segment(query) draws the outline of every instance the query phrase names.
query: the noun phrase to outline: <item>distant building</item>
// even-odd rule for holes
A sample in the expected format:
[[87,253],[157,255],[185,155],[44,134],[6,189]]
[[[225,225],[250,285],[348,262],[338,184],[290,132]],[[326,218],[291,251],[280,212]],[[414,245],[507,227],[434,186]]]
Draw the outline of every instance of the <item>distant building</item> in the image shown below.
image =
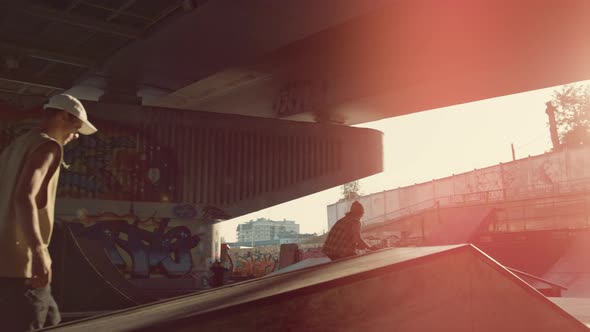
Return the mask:
[[251,220],[247,223],[239,224],[236,229],[237,233],[237,243],[244,245],[254,245],[264,243],[275,243],[279,244],[288,243],[298,243],[300,225],[293,221],[288,220],[278,221],[263,218],[259,218],[255,220]]

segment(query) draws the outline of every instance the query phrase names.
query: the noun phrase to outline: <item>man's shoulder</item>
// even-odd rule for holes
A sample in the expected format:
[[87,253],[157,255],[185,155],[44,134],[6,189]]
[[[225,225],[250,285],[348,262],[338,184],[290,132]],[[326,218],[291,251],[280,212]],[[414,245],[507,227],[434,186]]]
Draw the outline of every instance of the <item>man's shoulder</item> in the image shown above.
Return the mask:
[[34,135],[33,139],[34,143],[32,145],[35,150],[41,151],[41,153],[60,153],[63,147],[59,142],[45,133],[41,132],[34,132],[30,134]]
[[13,147],[18,147],[31,146],[33,147],[41,145],[47,142],[54,142],[57,146],[61,145],[57,141],[46,134],[38,130],[32,129],[25,133],[18,136],[11,141],[5,149],[9,149]]
[[345,216],[337,221],[332,228],[333,229],[337,229],[335,230],[340,231],[347,230],[353,226],[356,220],[356,219],[349,216]]
[[45,134],[32,132],[27,135],[30,135],[29,139],[22,142],[26,145],[25,151],[21,152],[26,164],[27,165],[34,168],[45,167],[53,168],[60,163],[63,157],[63,151],[61,145],[56,141]]

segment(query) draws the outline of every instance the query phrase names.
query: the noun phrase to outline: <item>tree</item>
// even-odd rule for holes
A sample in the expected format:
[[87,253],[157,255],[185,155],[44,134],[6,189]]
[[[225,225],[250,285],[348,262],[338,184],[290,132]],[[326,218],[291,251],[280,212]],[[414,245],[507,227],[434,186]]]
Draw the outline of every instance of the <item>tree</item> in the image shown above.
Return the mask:
[[555,118],[560,144],[564,146],[590,145],[590,84],[569,84],[562,87],[554,92],[551,102],[555,109]]
[[351,200],[358,199],[360,196],[360,185],[358,181],[355,181],[344,184],[341,188],[342,200]]

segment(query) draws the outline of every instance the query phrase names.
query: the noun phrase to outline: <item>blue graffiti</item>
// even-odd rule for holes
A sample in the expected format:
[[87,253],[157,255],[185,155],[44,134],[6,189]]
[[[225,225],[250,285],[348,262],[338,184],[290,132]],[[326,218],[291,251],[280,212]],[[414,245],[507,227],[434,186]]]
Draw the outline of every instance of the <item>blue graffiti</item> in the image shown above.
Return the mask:
[[173,211],[176,217],[181,218],[187,218],[185,219],[195,218],[197,214],[197,211],[195,207],[189,204],[181,204],[174,206]]
[[185,226],[177,226],[167,230],[169,219],[165,218],[160,221],[158,228],[152,232],[139,228],[137,219],[132,225],[123,220],[110,220],[102,221],[88,227],[77,226],[72,228],[77,236],[101,242],[111,262],[118,267],[124,270],[127,266],[117,247],[125,251],[131,258],[131,276],[135,278],[147,278],[153,273],[161,273],[171,277],[180,277],[190,272],[192,268],[192,258],[191,249],[197,246],[200,241],[199,235],[192,235],[190,229]]

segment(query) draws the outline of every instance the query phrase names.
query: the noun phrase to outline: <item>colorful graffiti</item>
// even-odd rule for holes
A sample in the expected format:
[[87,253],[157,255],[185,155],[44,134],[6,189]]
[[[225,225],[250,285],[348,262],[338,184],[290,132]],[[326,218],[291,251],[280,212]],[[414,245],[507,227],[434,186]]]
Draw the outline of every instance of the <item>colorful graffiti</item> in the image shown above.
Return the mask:
[[261,248],[251,249],[231,249],[231,258],[233,262],[233,268],[232,275],[244,277],[261,277],[271,273],[279,269],[279,246],[266,246]]
[[[172,201],[179,196],[176,186],[178,170],[175,153],[171,148],[160,145],[146,130],[119,125],[106,121],[94,120],[101,130],[96,134],[88,136],[82,136],[76,141],[66,146],[64,150],[64,160],[68,167],[61,172],[58,194],[60,197],[75,198],[93,198],[115,200],[154,201]],[[0,148],[4,148],[15,138],[25,133],[34,126],[34,122],[29,120],[14,123],[0,130]]]
[[186,275],[192,271],[196,260],[193,256],[193,251],[201,241],[201,234],[192,234],[191,230],[185,225],[170,226],[170,218],[151,218],[143,221],[133,215],[121,216],[110,213],[106,213],[99,216],[86,217],[82,220],[67,222],[76,237],[96,241],[104,250],[110,261],[114,265],[124,274],[131,278],[148,278],[160,275],[167,277],[180,277]]
[[103,245],[111,262],[123,270],[127,270],[127,264],[120,253],[118,247],[126,252],[131,258],[130,274],[132,278],[147,278],[153,273],[174,277],[182,276],[190,272],[192,268],[192,258],[191,251],[199,242],[199,236],[192,235],[189,229],[184,226],[173,227],[166,231],[169,219],[164,219],[160,221],[161,226],[152,232],[139,228],[137,224],[129,224],[121,220],[111,220],[101,222],[89,227],[76,228],[76,236],[100,241]]
[[92,136],[83,136],[76,142],[65,147],[64,161],[71,166],[62,172],[60,179],[60,188],[58,194],[62,197],[146,201],[173,201],[176,196],[176,177],[178,173],[175,156],[170,148],[160,146],[143,131],[117,126],[102,124],[104,129]]

